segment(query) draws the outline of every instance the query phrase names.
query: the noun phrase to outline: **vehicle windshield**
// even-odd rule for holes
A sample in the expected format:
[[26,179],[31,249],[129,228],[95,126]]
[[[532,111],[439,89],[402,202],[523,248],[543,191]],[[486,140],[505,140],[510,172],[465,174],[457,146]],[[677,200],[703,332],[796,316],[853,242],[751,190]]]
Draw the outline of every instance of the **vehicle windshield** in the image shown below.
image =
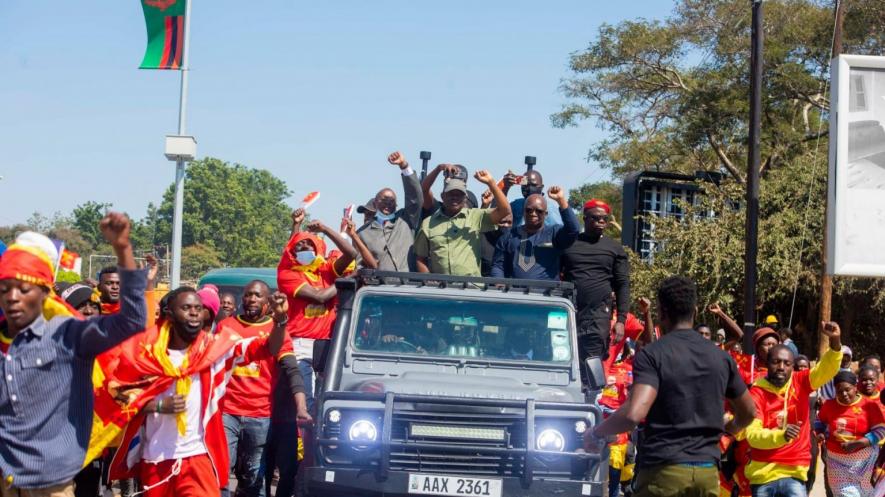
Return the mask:
[[568,309],[565,305],[436,298],[395,295],[366,295],[361,301],[356,321],[356,332],[352,335],[353,347],[355,351],[422,355],[516,361],[569,363],[572,356]]

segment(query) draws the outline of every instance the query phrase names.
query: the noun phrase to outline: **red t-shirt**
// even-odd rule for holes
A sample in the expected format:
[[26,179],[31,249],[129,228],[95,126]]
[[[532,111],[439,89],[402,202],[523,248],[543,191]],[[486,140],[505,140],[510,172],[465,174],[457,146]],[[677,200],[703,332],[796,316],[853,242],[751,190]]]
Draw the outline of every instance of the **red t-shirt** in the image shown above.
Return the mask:
[[[275,358],[269,357],[233,369],[231,378],[222,401],[222,412],[234,415],[261,418],[271,417],[271,392],[278,375]],[[266,338],[273,329],[273,321],[269,316],[264,320],[257,323],[249,323],[243,320],[238,316],[232,316],[221,321],[218,326],[219,330],[226,328],[243,338],[261,337]]]
[[858,401],[846,406],[835,399],[826,400],[818,413],[818,419],[827,425],[829,432],[826,445],[828,450],[840,454],[845,454],[841,447],[841,443],[856,440],[863,437],[875,427],[885,425],[885,419],[880,403],[859,395]]
[[633,360],[632,356],[626,360],[618,362],[612,365],[607,374],[607,384],[602,390],[599,404],[603,405],[613,410],[617,410],[626,402],[628,393],[633,380],[632,373]]
[[339,276],[334,269],[334,263],[337,258],[332,258],[322,263],[315,271],[284,270],[278,271],[278,287],[280,291],[286,294],[289,306],[287,330],[290,336],[294,337],[316,339],[329,339],[336,314],[337,297],[323,304],[316,303],[305,299],[294,296],[305,284],[319,290],[331,287]]

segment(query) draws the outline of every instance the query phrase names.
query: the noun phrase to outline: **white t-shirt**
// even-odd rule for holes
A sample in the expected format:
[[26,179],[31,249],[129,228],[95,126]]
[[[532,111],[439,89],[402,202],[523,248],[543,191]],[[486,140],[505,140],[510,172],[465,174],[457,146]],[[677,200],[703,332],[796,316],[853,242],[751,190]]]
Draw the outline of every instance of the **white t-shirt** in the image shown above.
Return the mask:
[[[177,424],[177,416],[172,414],[156,413],[150,413],[146,416],[145,427],[145,440],[142,459],[148,462],[156,463],[166,460],[184,458],[208,452],[204,442],[204,431],[201,421],[202,406],[201,401],[201,386],[199,375],[195,374],[191,378],[191,385],[186,402],[186,431],[183,436],[179,434]],[[177,367],[181,365],[186,355],[186,351],[168,350],[170,360]],[[165,402],[175,394],[175,383],[168,389],[157,397]]]

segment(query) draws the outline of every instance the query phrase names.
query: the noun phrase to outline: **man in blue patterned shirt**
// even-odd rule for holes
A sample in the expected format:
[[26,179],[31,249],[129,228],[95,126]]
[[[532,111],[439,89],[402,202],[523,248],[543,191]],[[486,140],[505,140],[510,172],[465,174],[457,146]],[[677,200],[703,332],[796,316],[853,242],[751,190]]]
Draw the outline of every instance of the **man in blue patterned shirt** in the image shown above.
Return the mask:
[[0,327],[0,483],[0,496],[25,495],[38,497],[73,496],[73,478],[83,466],[93,419],[92,369],[95,357],[141,331],[147,325],[144,295],[147,273],[137,269],[129,239],[130,223],[124,214],[110,213],[101,221],[100,230],[117,255],[121,282],[121,311],[116,315],[84,320],[53,292],[54,268],[53,258],[58,256],[47,237],[34,233],[25,233],[0,257],[0,306],[7,320]]

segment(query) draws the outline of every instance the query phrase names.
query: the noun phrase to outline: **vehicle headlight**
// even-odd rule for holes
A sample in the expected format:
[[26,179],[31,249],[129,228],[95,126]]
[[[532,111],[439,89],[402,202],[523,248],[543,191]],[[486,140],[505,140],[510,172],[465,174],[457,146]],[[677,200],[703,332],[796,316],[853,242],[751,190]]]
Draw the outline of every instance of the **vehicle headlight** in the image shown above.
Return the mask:
[[585,433],[588,427],[587,422],[583,420],[578,420],[580,421],[576,421],[574,426],[575,428],[575,432],[579,434],[581,434]]
[[374,423],[368,420],[356,420],[350,427],[348,434],[351,441],[364,442],[373,442],[377,440],[378,430]]
[[564,450],[565,440],[562,434],[558,431],[554,429],[544,429],[538,436],[536,442],[536,446],[538,450],[552,452],[561,452]]
[[341,413],[338,409],[333,409],[328,412],[328,418],[329,422],[334,423],[339,423],[341,420]]

